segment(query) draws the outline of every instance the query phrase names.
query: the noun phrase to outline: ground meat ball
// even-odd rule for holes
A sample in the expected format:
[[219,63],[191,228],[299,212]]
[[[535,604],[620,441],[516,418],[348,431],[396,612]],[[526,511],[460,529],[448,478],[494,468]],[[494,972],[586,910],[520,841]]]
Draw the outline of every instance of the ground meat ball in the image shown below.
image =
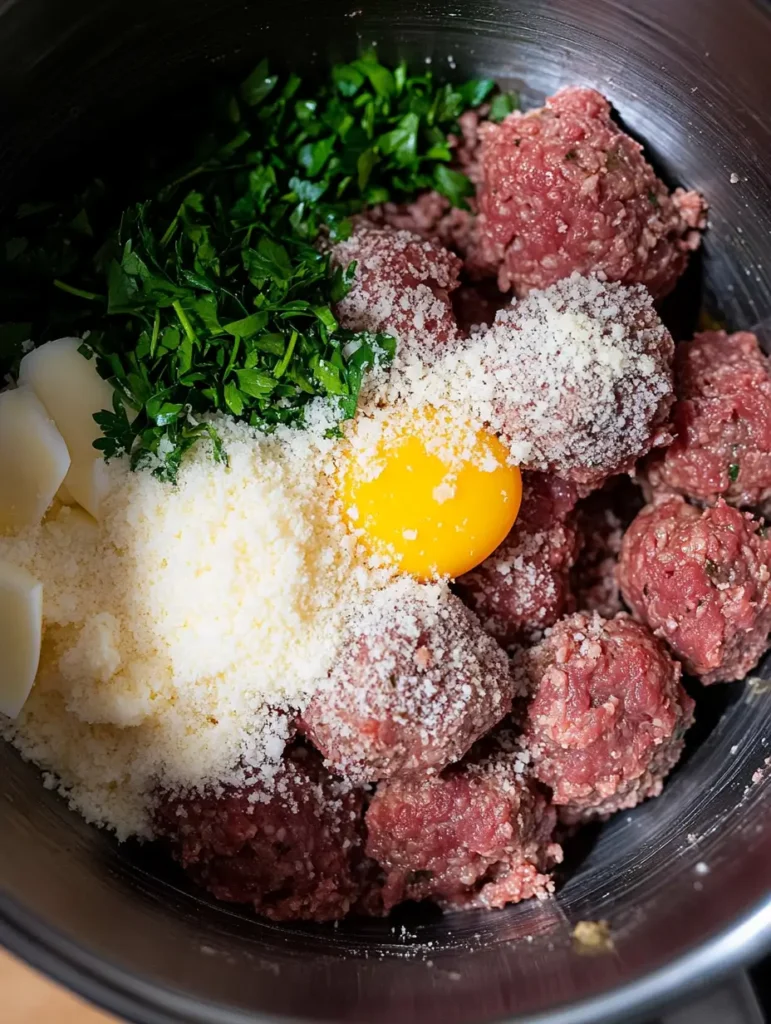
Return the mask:
[[532,693],[524,733],[535,776],[552,790],[554,804],[559,806],[561,819],[571,823],[606,816],[660,793],[664,778],[681,755],[684,733],[692,721],[693,703],[680,684],[680,667],[645,627],[624,614],[611,620],[580,613],[562,620],[539,645],[522,654],[518,667]]
[[577,508],[577,521],[581,545],[580,553],[571,572],[571,583],[577,610],[595,612],[610,619],[624,608],[617,576],[617,568],[624,532],[644,503],[640,489],[626,476],[611,479],[605,486],[582,501]]
[[382,895],[386,911],[403,900],[433,899],[445,906],[492,908],[553,892],[553,883],[546,872],[563,858],[561,848],[552,840],[556,816],[540,789],[524,775],[524,766],[519,754],[499,749],[453,767],[438,776],[398,779],[380,784],[367,813],[367,854],[381,866],[385,876]]
[[507,648],[538,636],[571,609],[572,599],[568,575],[578,553],[578,534],[570,515],[577,496],[575,486],[557,477],[536,473],[524,473],[523,478],[523,502],[517,522],[504,543],[477,568],[457,580],[456,588],[463,600],[476,614],[487,632]]
[[252,904],[258,913],[277,921],[302,919],[321,921],[343,918],[357,900],[367,879],[363,843],[363,792],[329,775],[317,753],[298,745],[287,754],[285,765],[269,788],[257,780],[238,789],[226,787],[215,792],[185,795],[162,794],[156,814],[156,834],[171,843],[175,855],[192,878],[218,899]]
[[325,686],[314,697],[303,719],[307,735],[337,769],[350,778],[375,781],[422,769],[436,771],[457,760],[510,710],[513,682],[505,653],[483,630],[475,616],[442,584],[421,585],[409,578],[403,578],[372,597],[353,622]]
[[759,521],[719,500],[715,507],[700,511],[676,496],[646,507],[636,518],[624,536],[619,566],[619,579],[624,599],[637,617],[667,641],[688,672],[700,676],[704,684],[740,679],[755,665],[766,648],[771,621],[771,542],[761,535]]
[[509,441],[514,455],[523,467],[559,474],[589,490],[600,485],[607,476],[629,470],[640,456],[671,439],[665,427],[673,397],[672,363],[674,341],[657,316],[649,293],[641,286],[629,287],[575,275],[541,292],[531,292],[528,297],[498,313],[492,328],[481,337],[482,359],[492,381],[493,427]]
[[714,504],[718,496],[735,505],[761,506],[771,499],[771,365],[760,349],[755,335],[745,332],[728,335],[722,331],[710,331],[696,336],[693,341],[678,345],[675,358],[676,402],[673,412],[675,442],[647,467],[647,480],[653,491],[673,491],[707,504]]
[[357,266],[353,285],[346,297],[336,304],[335,311],[342,326],[349,330],[393,333],[404,347],[429,356],[434,349],[457,339],[457,327],[449,294],[457,287],[461,261],[453,253],[410,232],[376,227],[364,220],[358,222],[350,238],[334,246],[331,253],[333,265],[345,267],[355,261]]
[[523,295],[533,288],[543,288],[576,271],[583,273],[603,272],[609,280],[644,284],[657,299],[670,292],[687,265],[688,252],[698,247],[705,220],[705,204],[698,195],[677,190],[672,195],[643,157],[642,148],[611,121],[609,102],[595,90],[571,86],[548,99],[544,108],[524,114],[514,113],[499,124],[481,125],[481,185],[478,191],[477,244],[469,262],[480,272],[497,272],[500,287]]

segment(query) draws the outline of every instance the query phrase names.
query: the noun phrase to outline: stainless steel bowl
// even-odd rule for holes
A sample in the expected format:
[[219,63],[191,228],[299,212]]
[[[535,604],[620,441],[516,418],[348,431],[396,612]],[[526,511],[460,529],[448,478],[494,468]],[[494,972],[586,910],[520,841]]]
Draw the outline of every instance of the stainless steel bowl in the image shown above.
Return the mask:
[[[658,799],[612,821],[574,849],[556,899],[495,912],[344,923],[339,927],[279,927],[202,898],[162,858],[90,828],[41,785],[37,772],[5,747],[0,753],[0,942],[79,991],[136,1022],[236,1022],[270,1020],[477,1024],[496,1020],[567,1023],[627,1020],[747,962],[771,942],[771,788],[765,763],[771,727],[771,696],[762,682],[771,669],[744,683],[701,692],[688,755]],[[243,70],[265,53],[279,63],[312,68],[376,41],[384,57],[431,61],[440,74],[489,74],[537,99],[565,83],[591,83],[610,96],[628,128],[645,140],[665,176],[705,192],[711,202],[711,226],[703,256],[689,273],[681,331],[700,300],[736,327],[750,326],[771,313],[771,7],[757,0],[382,0],[252,2],[238,0],[7,0],[0,7],[0,194],[8,203],[48,176],[88,177],[93,164],[108,160],[130,175],[120,131],[135,112],[146,112],[129,138],[174,137],[182,119],[172,95],[225,71]],[[610,919],[616,950],[598,957],[581,956],[572,948],[571,928],[577,919]]]

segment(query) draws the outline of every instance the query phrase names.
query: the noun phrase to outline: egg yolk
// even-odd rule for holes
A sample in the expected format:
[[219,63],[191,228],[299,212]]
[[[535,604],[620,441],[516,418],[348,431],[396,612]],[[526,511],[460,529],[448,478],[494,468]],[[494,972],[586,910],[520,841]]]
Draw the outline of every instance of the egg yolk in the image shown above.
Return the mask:
[[521,476],[518,467],[508,464],[508,452],[496,436],[484,430],[476,431],[429,410],[392,425],[367,453],[353,446],[348,452],[339,482],[339,494],[348,522],[368,551],[395,561],[400,569],[422,580],[459,576],[477,566],[499,546],[514,525],[521,501]]

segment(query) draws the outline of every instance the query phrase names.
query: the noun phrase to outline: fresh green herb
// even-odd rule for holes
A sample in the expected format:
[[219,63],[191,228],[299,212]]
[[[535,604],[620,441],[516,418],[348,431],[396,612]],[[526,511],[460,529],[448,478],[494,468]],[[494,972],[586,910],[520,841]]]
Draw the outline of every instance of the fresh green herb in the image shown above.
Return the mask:
[[705,559],[705,571],[711,579],[715,579],[718,574],[718,565],[714,561],[710,559]]
[[648,198],[651,205],[657,208],[659,207],[659,201],[658,197],[655,192],[649,190],[648,194]]
[[573,161],[577,160],[577,154],[575,150],[569,150],[565,155],[565,161]]
[[184,454],[202,437],[213,443],[215,457],[226,458],[207,416],[225,412],[268,431],[280,424],[302,424],[305,406],[317,396],[334,403],[341,419],[353,417],[364,373],[394,356],[395,342],[387,336],[350,333],[339,328],[332,308],[350,290],[356,267],[334,268],[316,241],[324,233],[334,242],[351,234],[351,215],[374,203],[409,200],[422,190],[435,189],[457,206],[465,206],[474,186],[455,166],[448,136],[458,132],[461,113],[489,101],[497,120],[516,108],[516,98],[494,94],[494,82],[482,79],[457,86],[436,83],[429,72],[411,76],[403,63],[392,69],[367,54],[348,64],[335,66],[325,83],[305,85],[296,75],[278,76],[264,60],[222,105],[223,118],[192,151],[196,157],[178,167],[151,200],[134,204],[115,218],[104,186],[99,182],[69,204],[26,204],[0,239],[0,263],[6,290],[0,293],[0,370],[13,369],[30,330],[24,312],[45,305],[45,316],[34,326],[36,339],[89,331],[86,342],[100,372],[116,389],[115,405],[95,416],[104,436],[95,443],[107,458],[129,453],[133,466],[149,463],[160,477],[174,479]]
[[499,93],[492,98],[490,105],[489,119],[497,123],[501,121],[511,113],[519,109],[519,101],[516,94],[508,93]]
[[733,463],[728,466],[728,475],[731,482],[736,482],[739,476],[740,470],[740,465],[737,463]]
[[188,192],[169,219],[167,204],[143,203],[125,213],[119,234],[120,252],[109,268],[107,308],[119,324],[87,339],[98,358],[98,367],[138,416],[130,422],[120,401],[112,412],[98,415],[104,437],[98,444],[108,457],[127,452],[135,465],[150,459],[158,475],[173,479],[183,455],[200,437],[212,437],[211,428],[201,429],[201,420],[211,412],[230,413],[268,431],[279,424],[301,423],[306,403],[320,394],[337,402],[341,419],[354,415],[362,377],[359,363],[351,364],[350,344],[367,351],[369,367],[392,358],[396,343],[386,336],[357,335],[340,329],[330,306],[349,289],[353,270],[331,273],[328,256],[291,231],[285,205],[267,195],[256,202],[250,223],[240,225],[235,210],[241,195],[226,208],[222,186],[208,193]]

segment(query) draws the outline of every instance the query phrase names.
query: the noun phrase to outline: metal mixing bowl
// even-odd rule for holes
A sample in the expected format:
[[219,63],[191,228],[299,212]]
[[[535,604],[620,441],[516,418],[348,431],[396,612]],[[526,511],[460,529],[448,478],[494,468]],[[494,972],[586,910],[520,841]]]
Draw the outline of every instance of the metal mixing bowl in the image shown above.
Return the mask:
[[[496,912],[316,926],[279,927],[201,897],[162,858],[87,827],[8,747],[0,752],[0,941],[41,968],[112,1010],[141,1022],[278,1020],[474,1024],[495,1020],[569,1022],[628,1020],[756,956],[771,940],[771,783],[763,770],[771,728],[771,696],[760,682],[771,670],[742,685],[715,687],[701,694],[687,757],[659,798],[583,837],[554,900],[524,904]],[[687,320],[695,297],[736,327],[750,326],[771,314],[771,8],[757,0],[351,0],[281,0],[3,0],[0,10],[0,195],[9,204],[37,180],[65,176],[84,181],[105,155],[130,174],[130,153],[160,130],[168,140],[184,128],[170,95],[223,71],[243,71],[265,53],[279,63],[310,69],[377,41],[385,59],[405,56],[417,65],[430,57],[438,73],[491,75],[537,99],[566,83],[590,83],[610,96],[628,128],[646,141],[663,174],[709,196],[712,223],[702,258],[689,274]],[[571,926],[586,918],[611,921],[615,952],[588,958],[572,949]],[[125,120],[141,110],[144,120],[122,134]]]

